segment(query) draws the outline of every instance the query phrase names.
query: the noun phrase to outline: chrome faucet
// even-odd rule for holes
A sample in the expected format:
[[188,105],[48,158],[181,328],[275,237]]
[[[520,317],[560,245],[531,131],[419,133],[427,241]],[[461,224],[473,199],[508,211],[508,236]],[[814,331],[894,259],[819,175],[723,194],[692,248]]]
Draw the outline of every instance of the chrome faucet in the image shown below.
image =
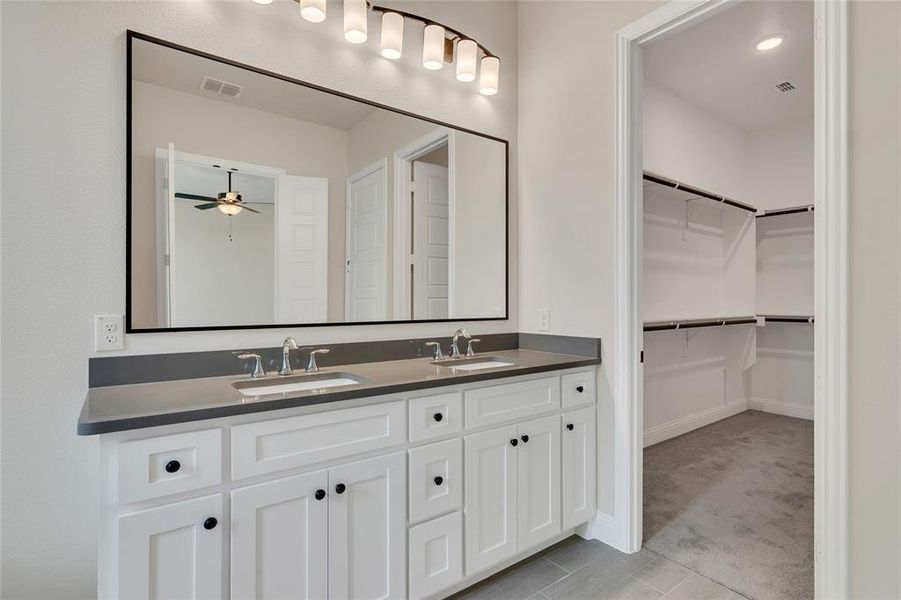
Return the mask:
[[316,356],[319,354],[325,354],[329,353],[330,349],[324,348],[326,349],[315,349],[310,352],[309,362],[305,370],[307,374],[308,373],[315,373],[319,372],[319,368],[316,362]]
[[461,336],[468,340],[472,339],[470,335],[465,329],[459,329],[454,332],[452,344],[450,350],[450,358],[461,358],[461,353],[459,349],[458,340]]
[[433,360],[440,360],[444,358],[441,347],[440,342],[432,341],[424,343],[428,347],[433,347]]
[[251,359],[255,359],[254,369],[250,376],[253,378],[265,377],[267,375],[262,365],[262,358],[260,354],[245,352],[235,352],[238,358],[244,360]]
[[284,376],[293,374],[293,370],[290,363],[290,350],[299,348],[294,338],[289,336],[284,340],[282,350],[282,360],[281,367],[278,372],[278,374]]
[[468,340],[466,354],[467,357],[473,357],[476,355],[473,346],[476,343],[481,342],[481,338],[473,338]]

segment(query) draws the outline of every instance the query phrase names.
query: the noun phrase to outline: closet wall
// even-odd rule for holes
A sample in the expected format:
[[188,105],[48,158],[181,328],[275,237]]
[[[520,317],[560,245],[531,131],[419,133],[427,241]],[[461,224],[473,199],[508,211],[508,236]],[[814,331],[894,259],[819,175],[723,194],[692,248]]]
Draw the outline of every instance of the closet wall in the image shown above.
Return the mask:
[[[812,203],[813,119],[750,132],[715,116],[646,78],[644,114],[644,170],[754,206],[757,214],[647,181],[644,186],[644,265],[642,298],[645,323],[765,315],[813,315],[813,212],[755,218],[764,211]],[[645,445],[651,445],[751,408],[813,418],[813,325],[766,322],[760,318],[759,323],[646,332],[644,336],[644,419]]]

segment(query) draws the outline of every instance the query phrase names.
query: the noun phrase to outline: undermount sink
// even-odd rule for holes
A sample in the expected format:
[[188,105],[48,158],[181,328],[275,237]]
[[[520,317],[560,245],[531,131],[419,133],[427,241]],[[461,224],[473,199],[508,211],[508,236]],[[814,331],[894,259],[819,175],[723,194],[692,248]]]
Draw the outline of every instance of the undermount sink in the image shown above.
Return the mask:
[[256,396],[287,393],[292,392],[318,391],[332,388],[366,383],[365,379],[349,373],[339,372],[289,376],[274,378],[267,378],[263,380],[243,380],[232,384],[243,396]]
[[516,363],[502,358],[490,356],[477,356],[455,359],[447,359],[432,361],[433,364],[453,369],[459,371],[472,371],[507,367],[516,365]]

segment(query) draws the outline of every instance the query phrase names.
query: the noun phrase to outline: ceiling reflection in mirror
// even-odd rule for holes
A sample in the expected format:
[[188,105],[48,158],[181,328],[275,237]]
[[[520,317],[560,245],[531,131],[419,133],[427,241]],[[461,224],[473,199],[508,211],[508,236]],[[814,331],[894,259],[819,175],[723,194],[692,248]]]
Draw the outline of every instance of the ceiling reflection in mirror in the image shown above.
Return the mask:
[[129,298],[129,331],[251,327],[405,321],[490,319],[507,317],[507,142],[452,127],[174,47],[131,34]]

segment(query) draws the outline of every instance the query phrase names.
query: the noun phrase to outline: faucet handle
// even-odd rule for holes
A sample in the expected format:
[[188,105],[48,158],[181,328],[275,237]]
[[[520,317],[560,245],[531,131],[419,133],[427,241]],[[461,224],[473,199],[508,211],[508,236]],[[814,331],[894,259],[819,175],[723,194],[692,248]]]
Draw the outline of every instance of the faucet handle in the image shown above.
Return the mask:
[[426,346],[434,348],[433,355],[433,360],[440,360],[444,358],[442,351],[440,342],[431,341],[425,343]]
[[262,365],[262,358],[260,354],[241,351],[239,352],[233,352],[238,358],[243,360],[250,359],[255,359],[255,363],[253,371],[251,374],[252,379],[266,376],[266,373]]
[[473,348],[473,344],[483,341],[479,338],[472,338],[468,340],[467,347],[466,356],[470,357],[475,356],[475,352]]
[[308,373],[315,373],[319,371],[319,368],[316,362],[316,354],[326,354],[330,352],[331,349],[325,348],[323,349],[315,349],[310,352],[310,356],[308,364],[305,370]]

